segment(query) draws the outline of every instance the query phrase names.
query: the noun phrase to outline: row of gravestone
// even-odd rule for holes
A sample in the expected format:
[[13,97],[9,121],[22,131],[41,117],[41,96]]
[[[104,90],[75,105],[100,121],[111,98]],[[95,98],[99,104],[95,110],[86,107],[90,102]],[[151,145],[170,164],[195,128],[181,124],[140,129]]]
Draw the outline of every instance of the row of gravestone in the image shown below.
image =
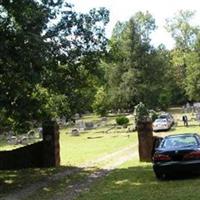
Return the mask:
[[186,103],[186,104],[182,106],[182,112],[184,113],[188,113],[192,112],[195,113],[199,113],[200,111],[200,102],[196,102],[191,105],[188,103]]
[[74,128],[71,130],[71,134],[74,136],[78,136],[80,132],[87,130],[95,129],[95,128],[105,125],[107,121],[107,118],[105,117],[101,119],[101,120],[93,122],[94,121],[88,121],[86,122],[82,120],[76,120],[75,124],[75,128]]
[[106,124],[107,120],[107,118],[103,117],[105,118],[103,118],[100,120],[94,122],[92,121],[88,121],[86,122],[82,120],[76,120],[75,125],[75,127],[79,129],[81,132],[81,130],[85,131],[83,130],[88,130],[96,128],[100,126],[102,126]]
[[8,131],[10,132],[0,135],[3,137],[0,139],[4,139],[6,140],[8,144],[16,145],[17,144],[25,144],[23,145],[31,143],[37,139],[42,138],[42,129],[41,131],[39,127],[37,133],[35,132],[37,131],[31,130],[25,134],[19,135],[15,135],[13,131]]

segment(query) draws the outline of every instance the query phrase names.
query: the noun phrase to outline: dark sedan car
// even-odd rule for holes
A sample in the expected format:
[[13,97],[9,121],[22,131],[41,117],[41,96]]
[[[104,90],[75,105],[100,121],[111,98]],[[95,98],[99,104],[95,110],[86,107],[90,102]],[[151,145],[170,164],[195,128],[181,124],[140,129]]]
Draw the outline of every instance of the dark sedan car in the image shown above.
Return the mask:
[[180,172],[186,174],[200,173],[200,136],[197,134],[191,134],[187,133],[185,134],[181,134],[166,136],[155,150],[155,152],[153,156],[153,167],[155,174],[157,178],[162,179],[168,176],[169,175],[175,175]]

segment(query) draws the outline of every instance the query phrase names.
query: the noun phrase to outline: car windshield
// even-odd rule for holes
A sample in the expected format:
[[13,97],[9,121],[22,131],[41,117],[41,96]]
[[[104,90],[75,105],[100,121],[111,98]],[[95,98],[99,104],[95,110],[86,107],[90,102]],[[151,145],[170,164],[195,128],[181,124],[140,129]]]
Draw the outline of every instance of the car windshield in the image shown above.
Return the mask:
[[198,142],[195,136],[174,136],[172,137],[168,137],[164,140],[163,141],[162,145],[161,143],[162,148],[168,148],[166,149],[171,148],[182,147],[197,146],[198,144]]
[[161,119],[165,119],[170,117],[167,115],[160,115],[159,118]]
[[162,114],[157,118],[164,119],[172,119],[173,118],[171,114]]
[[158,123],[166,123],[168,121],[165,119],[156,119],[155,122]]

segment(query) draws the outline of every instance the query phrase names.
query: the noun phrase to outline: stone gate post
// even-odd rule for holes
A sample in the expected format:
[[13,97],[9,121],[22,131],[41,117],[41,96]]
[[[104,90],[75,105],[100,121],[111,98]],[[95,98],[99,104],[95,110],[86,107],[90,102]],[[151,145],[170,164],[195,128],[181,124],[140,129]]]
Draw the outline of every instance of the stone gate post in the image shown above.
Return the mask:
[[153,133],[152,122],[150,121],[139,121],[137,124],[138,137],[139,147],[139,155],[140,161],[147,162],[151,162],[152,160],[153,141]]
[[43,130],[43,163],[44,167],[56,167],[60,165],[60,154],[59,135],[59,128],[58,124],[54,121],[45,121],[42,126]]

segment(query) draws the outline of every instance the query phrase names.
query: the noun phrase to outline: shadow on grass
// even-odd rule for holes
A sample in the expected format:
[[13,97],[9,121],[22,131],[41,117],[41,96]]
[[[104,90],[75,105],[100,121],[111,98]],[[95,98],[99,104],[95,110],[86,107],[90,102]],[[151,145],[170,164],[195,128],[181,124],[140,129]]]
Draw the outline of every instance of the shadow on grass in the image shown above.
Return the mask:
[[[184,199],[189,200],[196,200],[200,198],[200,193],[199,189],[200,181],[200,177],[189,176],[173,177],[173,179],[169,179],[164,181],[160,181],[156,179],[150,164],[148,165],[138,164],[134,164],[130,167],[121,168],[113,170],[110,174],[103,178],[92,183],[92,186],[89,192],[81,193],[77,200],[149,200],[180,200]],[[85,170],[80,168],[72,167],[63,167],[65,166],[57,168],[33,169],[27,169],[15,171],[0,171],[0,197],[10,193],[10,192],[24,187],[35,182],[41,181],[53,174],[61,172],[65,172],[68,170],[74,170],[74,174],[65,177],[61,176],[59,181],[44,188],[37,192],[32,199],[51,199],[52,195],[58,192],[62,194],[70,184],[84,181],[85,179],[91,172]]]
[[156,179],[152,169],[151,165],[145,166],[136,166],[125,168],[118,169],[114,170],[104,179],[95,184],[88,193],[85,193],[79,196],[78,200],[93,200],[91,199],[100,200],[161,200],[180,200],[184,199],[189,200],[195,200],[200,198],[200,193],[199,188],[200,182],[200,178],[195,178],[191,176],[182,177],[171,179],[164,181],[160,181]]
[[[68,179],[68,181],[71,181],[71,179],[77,179],[77,173],[79,177],[88,175],[89,172],[88,172],[81,168],[61,166],[57,168],[35,168],[16,170],[0,170],[0,197],[8,194],[11,192],[17,191],[24,188],[29,186],[34,183],[38,183],[44,181],[48,181],[49,177],[55,174],[61,174],[59,178],[62,178],[64,174]],[[73,173],[66,174],[70,171]]]

